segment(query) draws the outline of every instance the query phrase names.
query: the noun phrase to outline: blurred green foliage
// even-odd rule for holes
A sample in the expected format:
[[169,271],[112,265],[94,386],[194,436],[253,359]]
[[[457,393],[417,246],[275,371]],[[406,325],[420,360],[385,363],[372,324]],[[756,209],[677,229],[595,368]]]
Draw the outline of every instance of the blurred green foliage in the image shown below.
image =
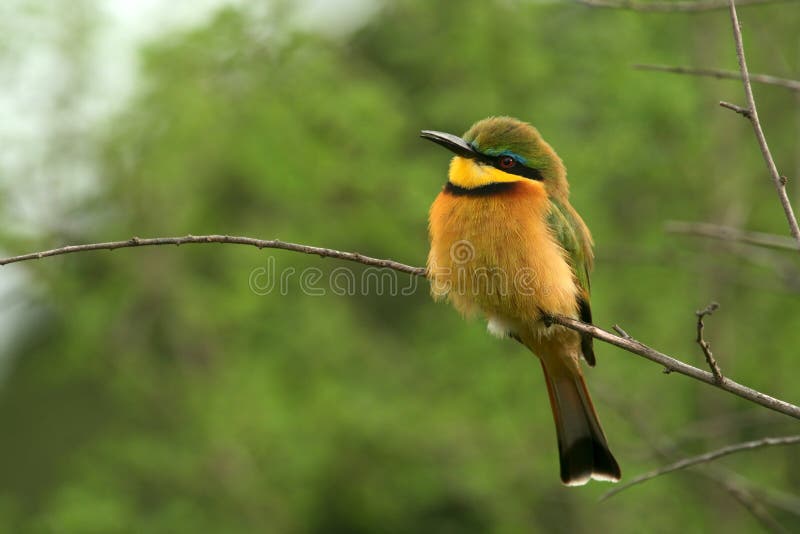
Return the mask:
[[[535,123],[568,165],[573,202],[594,232],[599,256],[593,280],[595,319],[602,327],[618,322],[639,339],[693,363],[703,363],[694,341],[694,311],[714,298],[723,306],[708,322],[707,334],[725,372],[734,379],[797,403],[797,258],[665,234],[665,219],[713,221],[784,234],[785,224],[747,122],[715,106],[719,99],[741,102],[741,87],[735,83],[634,71],[634,61],[736,68],[726,12],[687,16],[592,10],[566,3],[389,1],[361,27],[342,36],[296,28],[285,10],[269,15],[248,8],[224,9],[202,27],[163,37],[142,51],[143,79],[133,100],[93,137],[102,186],[80,209],[89,224],[31,242],[3,235],[5,249],[163,235],[218,233],[284,239],[424,264],[427,208],[444,182],[448,155],[416,137],[423,127],[459,133],[484,116],[506,113]],[[423,280],[411,295],[336,295],[323,275],[324,296],[303,294],[300,270],[362,267],[284,252],[206,245],[88,253],[9,267],[27,272],[31,300],[11,346],[11,366],[0,388],[0,524],[12,532],[756,532],[758,522],[719,486],[691,474],[673,474],[601,503],[607,484],[565,489],[558,482],[555,436],[538,363],[518,345],[486,336],[482,322],[465,322],[447,307],[431,304]],[[607,433],[627,478],[662,462],[652,445],[677,439],[688,454],[743,439],[798,430],[792,422],[683,377],[664,376],[656,365],[600,344],[597,368],[586,372]],[[800,75],[799,6],[782,4],[742,11],[752,70],[780,75]],[[783,89],[757,87],[762,118],[780,169],[798,175],[798,100]],[[788,448],[741,455],[723,462],[762,489],[800,492],[798,450]],[[285,291],[259,295],[250,288],[251,273],[270,264],[295,271]],[[797,516],[769,507],[784,526],[800,528]]]

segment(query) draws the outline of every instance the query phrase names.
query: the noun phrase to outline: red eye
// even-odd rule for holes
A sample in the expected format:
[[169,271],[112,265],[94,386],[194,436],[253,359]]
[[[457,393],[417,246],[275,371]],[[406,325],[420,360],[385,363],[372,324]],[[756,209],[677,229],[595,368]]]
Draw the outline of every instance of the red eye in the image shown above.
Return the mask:
[[500,167],[506,169],[512,168],[516,163],[516,161],[513,157],[507,156],[502,156],[499,160]]

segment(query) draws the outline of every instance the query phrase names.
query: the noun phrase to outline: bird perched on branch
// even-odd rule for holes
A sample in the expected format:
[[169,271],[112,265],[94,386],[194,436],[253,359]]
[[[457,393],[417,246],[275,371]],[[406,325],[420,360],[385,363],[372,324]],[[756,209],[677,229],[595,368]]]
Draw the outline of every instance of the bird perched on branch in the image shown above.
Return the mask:
[[589,274],[593,263],[592,238],[585,223],[569,203],[569,189],[564,164],[533,126],[510,117],[492,117],[475,123],[462,138],[442,132],[423,130],[421,135],[456,154],[450,163],[448,181],[431,206],[429,224],[431,247],[428,259],[428,274],[435,299],[447,299],[459,312],[468,316],[478,312],[488,319],[488,330],[497,336],[514,338],[538,356],[544,372],[558,438],[561,480],[567,485],[583,485],[590,479],[619,481],[621,471],[608,446],[581,372],[580,357],[592,366],[596,363],[591,337],[547,322],[547,316],[562,315],[591,323]]

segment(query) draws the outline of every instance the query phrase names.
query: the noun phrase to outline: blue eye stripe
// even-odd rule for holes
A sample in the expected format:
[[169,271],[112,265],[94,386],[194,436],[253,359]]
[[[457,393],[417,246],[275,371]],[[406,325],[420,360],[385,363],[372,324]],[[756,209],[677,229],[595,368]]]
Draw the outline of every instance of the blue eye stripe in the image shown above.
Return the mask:
[[[537,181],[543,181],[544,178],[539,170],[528,166],[528,162],[527,158],[507,149],[490,148],[485,150],[481,150],[478,143],[471,141],[467,143],[476,153],[476,159],[484,164],[490,165],[499,168],[504,171]],[[518,164],[509,169],[500,167],[498,161],[501,158],[507,156],[513,158]]]
[[494,158],[508,156],[513,158],[519,163],[526,166],[528,162],[526,158],[512,151],[504,149],[488,149],[484,151],[480,151],[479,147],[475,143],[470,143],[473,149],[486,155]]

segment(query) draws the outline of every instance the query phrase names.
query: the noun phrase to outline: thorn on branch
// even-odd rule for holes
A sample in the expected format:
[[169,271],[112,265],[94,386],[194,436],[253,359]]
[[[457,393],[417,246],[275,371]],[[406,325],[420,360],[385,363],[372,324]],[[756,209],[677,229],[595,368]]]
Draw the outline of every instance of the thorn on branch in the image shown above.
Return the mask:
[[717,383],[722,383],[723,376],[719,366],[716,361],[710,348],[710,344],[704,339],[704,318],[713,314],[720,306],[717,302],[712,301],[705,309],[696,311],[697,321],[697,334],[696,341],[701,348],[706,360]]
[[720,101],[719,104],[720,106],[731,110],[737,113],[750,120],[752,120],[752,112],[750,109],[746,108],[724,101]]

